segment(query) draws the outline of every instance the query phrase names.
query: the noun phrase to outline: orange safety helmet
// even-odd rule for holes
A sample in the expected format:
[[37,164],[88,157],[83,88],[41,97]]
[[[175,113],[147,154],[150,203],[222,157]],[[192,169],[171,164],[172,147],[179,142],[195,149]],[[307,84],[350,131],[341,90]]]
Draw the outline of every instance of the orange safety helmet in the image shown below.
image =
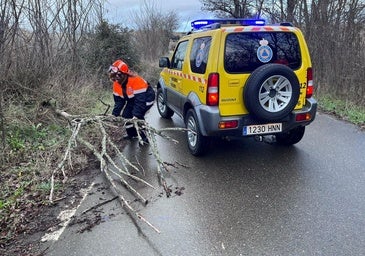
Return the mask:
[[109,71],[110,72],[116,73],[119,72],[127,74],[129,74],[129,68],[127,64],[121,60],[117,60],[110,66]]

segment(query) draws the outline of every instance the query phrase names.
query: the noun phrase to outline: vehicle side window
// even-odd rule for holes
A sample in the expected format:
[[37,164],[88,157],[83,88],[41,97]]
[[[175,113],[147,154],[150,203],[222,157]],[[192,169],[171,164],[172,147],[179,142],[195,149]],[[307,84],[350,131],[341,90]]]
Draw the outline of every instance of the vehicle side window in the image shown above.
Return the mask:
[[176,49],[172,59],[171,66],[172,69],[182,70],[183,65],[186,51],[187,49],[187,45],[188,41],[182,41],[184,42],[180,42]]
[[198,38],[193,41],[193,44],[190,56],[190,64],[192,72],[197,73],[204,74],[206,70],[206,67],[208,59],[209,52],[211,44],[211,37],[201,37],[203,38]]
[[295,34],[286,32],[269,32],[251,33],[232,33],[227,36],[224,61],[226,71],[230,73],[251,73],[260,66],[269,63],[277,63],[286,65],[295,70],[301,66],[301,58],[299,42]]

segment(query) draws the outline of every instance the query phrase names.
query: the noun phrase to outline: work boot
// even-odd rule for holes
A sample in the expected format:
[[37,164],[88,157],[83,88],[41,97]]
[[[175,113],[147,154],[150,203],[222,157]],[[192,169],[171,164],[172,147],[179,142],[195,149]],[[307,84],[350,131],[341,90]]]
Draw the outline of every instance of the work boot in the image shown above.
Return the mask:
[[139,141],[140,145],[150,144],[149,143],[149,141],[147,137],[143,131],[141,131],[140,136],[141,134],[142,141]]

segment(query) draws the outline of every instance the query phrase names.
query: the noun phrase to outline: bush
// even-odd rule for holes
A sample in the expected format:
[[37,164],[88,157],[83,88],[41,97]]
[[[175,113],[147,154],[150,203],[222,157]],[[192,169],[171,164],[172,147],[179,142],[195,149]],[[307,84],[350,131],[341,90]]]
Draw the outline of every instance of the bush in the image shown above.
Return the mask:
[[82,46],[81,55],[85,62],[87,67],[94,71],[99,75],[103,76],[106,73],[107,69],[112,62],[117,59],[122,59],[132,68],[138,67],[139,61],[139,56],[132,40],[133,32],[127,28],[124,28],[118,25],[111,25],[104,21],[96,27],[95,32],[86,36],[83,41]]

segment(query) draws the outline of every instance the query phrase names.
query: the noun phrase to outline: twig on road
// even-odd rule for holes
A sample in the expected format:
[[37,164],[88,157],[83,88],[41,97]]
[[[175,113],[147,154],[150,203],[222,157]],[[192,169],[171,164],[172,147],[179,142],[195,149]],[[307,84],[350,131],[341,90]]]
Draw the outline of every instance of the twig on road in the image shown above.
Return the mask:
[[102,206],[117,199],[119,197],[117,196],[114,197],[108,200],[102,202],[87,209],[82,212],[81,215],[85,214],[86,213]]
[[[100,170],[105,176],[111,185],[111,189],[116,196],[111,200],[118,198],[122,206],[133,216],[145,223],[158,233],[161,233],[157,228],[132,207],[127,199],[122,194],[119,189],[121,185],[130,191],[143,205],[147,205],[148,201],[129,183],[127,179],[131,179],[151,188],[156,189],[155,187],[143,179],[133,174],[130,169],[134,170],[137,174],[139,173],[144,175],[146,171],[144,170],[142,165],[136,166],[121,152],[108,133],[106,128],[111,126],[110,122],[116,122],[124,124],[127,122],[132,122],[137,130],[143,129],[148,139],[152,155],[157,163],[157,169],[158,183],[162,186],[166,193],[167,197],[171,197],[171,191],[164,177],[164,172],[170,172],[169,167],[175,166],[163,161],[158,148],[156,135],[175,143],[179,143],[164,132],[168,131],[184,131],[187,129],[179,128],[169,128],[158,130],[152,127],[145,120],[131,119],[125,119],[108,115],[72,115],[60,110],[54,110],[60,115],[67,120],[71,126],[72,135],[70,137],[63,158],[56,168],[52,173],[51,180],[51,192],[49,198],[53,203],[54,183],[54,178],[56,173],[61,169],[65,181],[67,178],[65,168],[66,160],[69,160],[69,166],[72,166],[71,157],[72,150],[80,144],[90,150],[100,163]],[[81,134],[81,128],[85,128],[90,124],[96,124],[97,129],[96,133],[100,136],[99,143],[95,144]],[[110,201],[109,200],[88,209],[83,214],[104,204]],[[144,143],[140,135],[138,137],[139,143]],[[117,177],[120,183],[117,183],[115,177]]]

